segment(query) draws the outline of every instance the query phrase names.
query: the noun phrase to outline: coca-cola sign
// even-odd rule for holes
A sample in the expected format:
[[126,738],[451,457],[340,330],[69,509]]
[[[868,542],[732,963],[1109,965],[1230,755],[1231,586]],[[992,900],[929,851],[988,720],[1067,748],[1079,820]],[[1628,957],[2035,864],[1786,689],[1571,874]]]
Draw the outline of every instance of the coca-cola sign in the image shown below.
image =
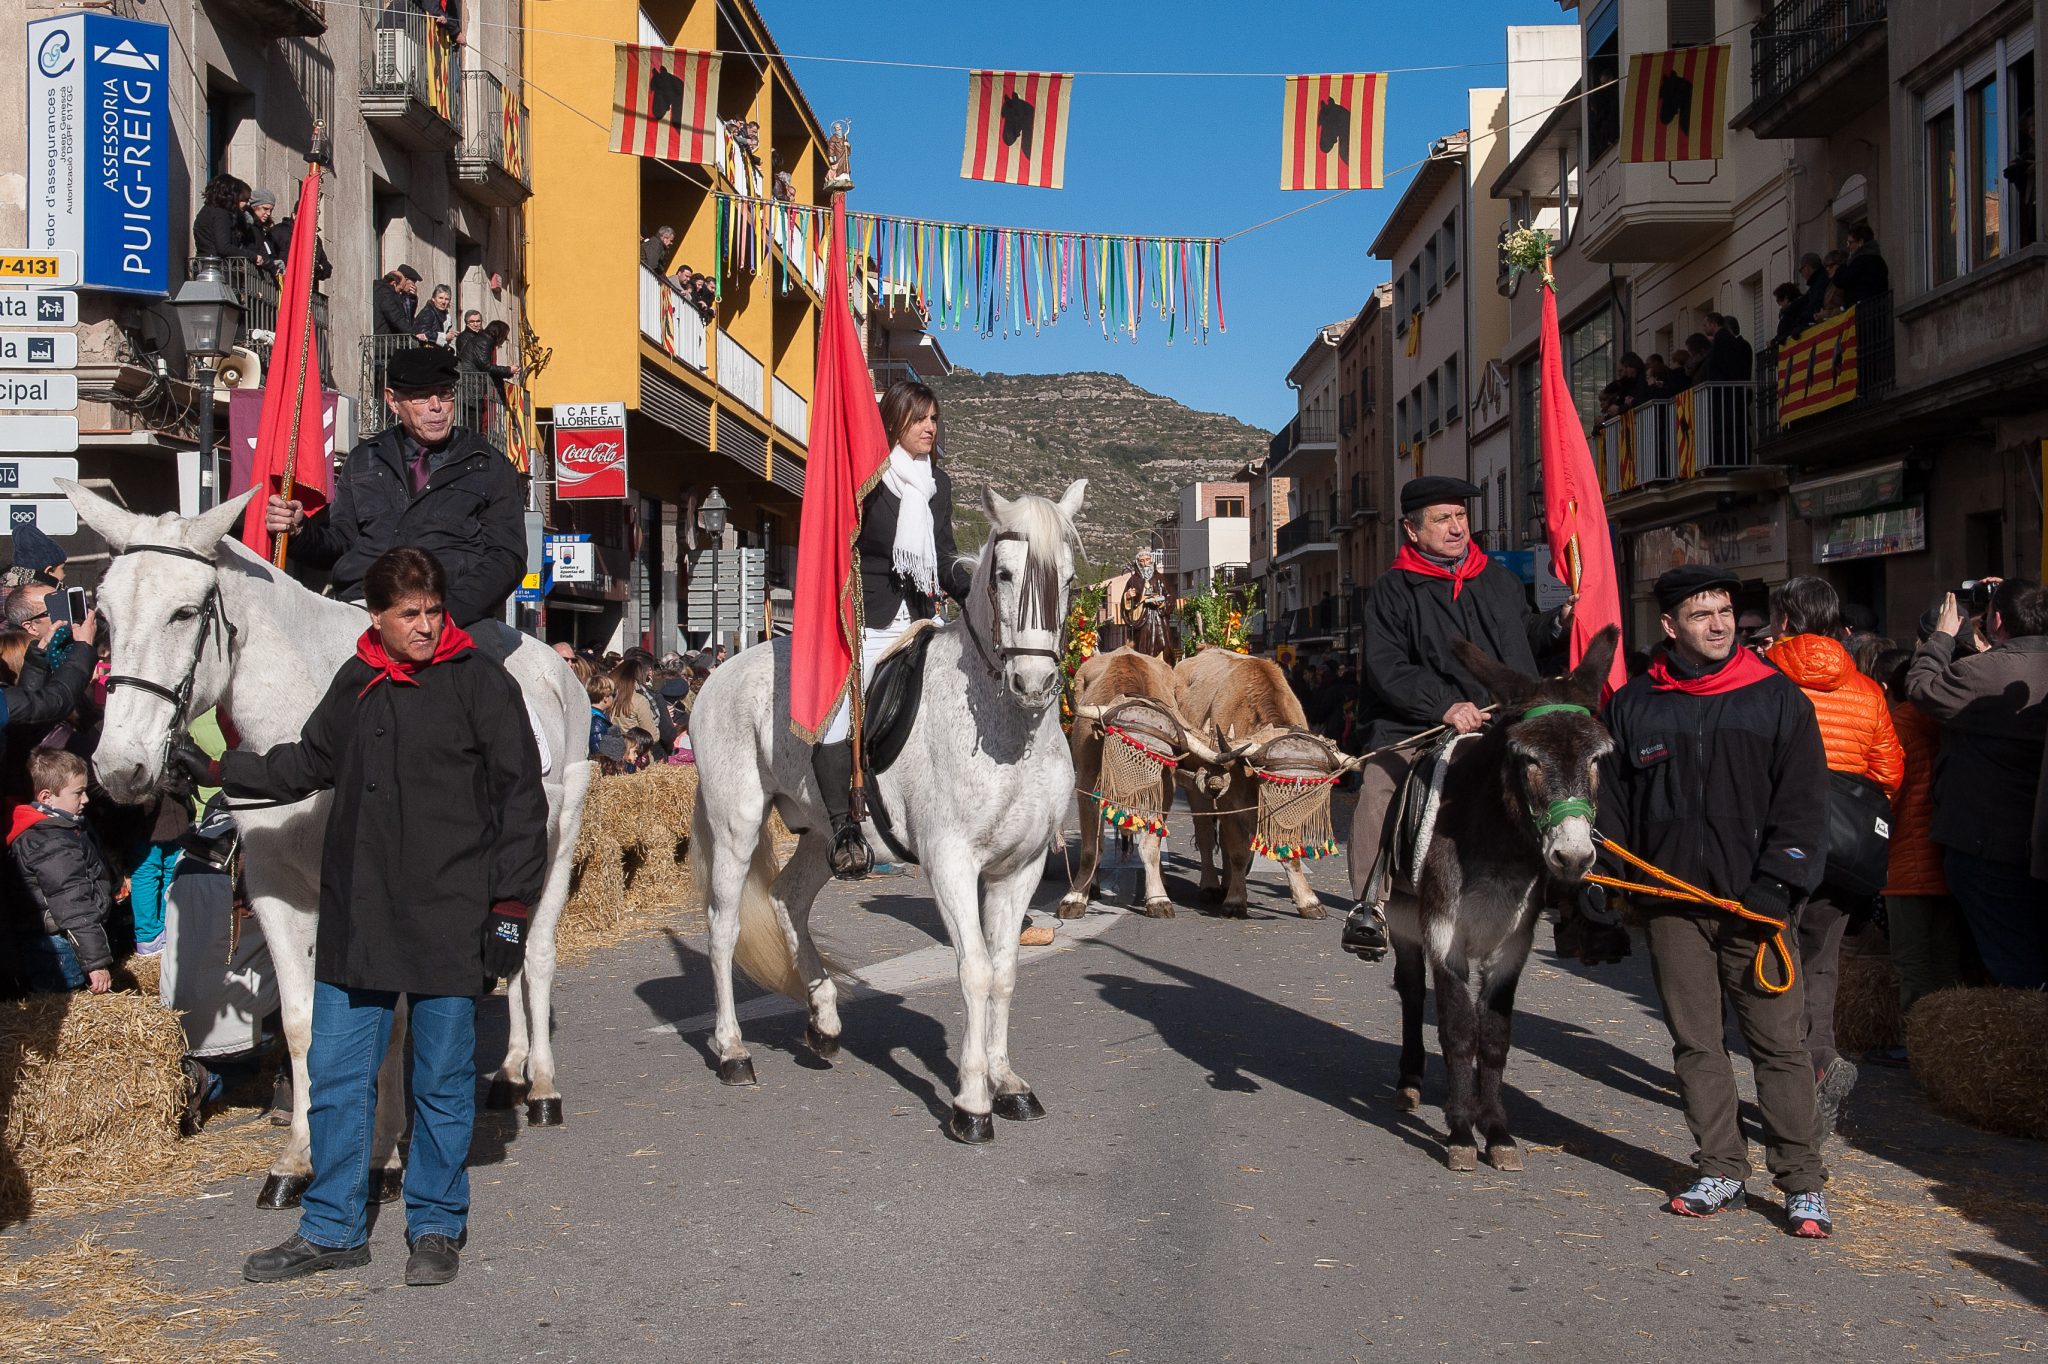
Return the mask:
[[554,456],[557,497],[571,500],[621,500],[628,497],[624,403],[557,404],[554,409]]

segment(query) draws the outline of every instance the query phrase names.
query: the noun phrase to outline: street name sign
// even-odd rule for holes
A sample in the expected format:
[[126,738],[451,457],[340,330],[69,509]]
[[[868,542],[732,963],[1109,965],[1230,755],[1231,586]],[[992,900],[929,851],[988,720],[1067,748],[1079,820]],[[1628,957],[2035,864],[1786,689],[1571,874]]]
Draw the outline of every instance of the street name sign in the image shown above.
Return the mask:
[[0,411],[43,411],[54,412],[75,411],[78,404],[78,381],[74,373],[28,374],[0,374]]
[[12,458],[0,457],[0,493],[10,497],[60,494],[55,481],[60,478],[77,481],[79,470],[78,459],[70,457],[42,457]]
[[48,369],[67,370],[75,368],[77,361],[77,336],[70,332],[28,332],[0,331],[0,369]]
[[72,327],[78,323],[78,294],[71,290],[0,289],[0,327]]
[[0,452],[17,452],[35,454],[53,454],[78,450],[79,445],[79,429],[77,417],[70,416],[27,415],[0,415]]

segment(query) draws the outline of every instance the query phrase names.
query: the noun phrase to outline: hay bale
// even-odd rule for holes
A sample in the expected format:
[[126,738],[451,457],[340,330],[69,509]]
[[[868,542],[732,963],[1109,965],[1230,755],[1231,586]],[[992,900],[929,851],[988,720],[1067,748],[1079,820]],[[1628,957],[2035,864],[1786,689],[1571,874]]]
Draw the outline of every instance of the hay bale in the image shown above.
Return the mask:
[[129,1171],[160,1167],[178,1140],[178,1122],[187,1098],[181,1063],[185,1043],[177,1017],[149,995],[42,994],[0,1005],[0,1108],[5,1114],[6,1159],[0,1159],[0,1215],[18,1219],[50,1195],[124,1178]]
[[1906,1044],[1916,1079],[1937,1109],[1973,1126],[2010,1135],[2048,1141],[2048,994],[1999,988],[1945,989],[1917,1000],[1905,1019]]
[[1900,1012],[1900,982],[1889,956],[1844,953],[1839,962],[1839,984],[1835,1013],[1837,1048],[1846,1053],[1873,1051],[1899,1046],[1903,1041],[1903,1025]]
[[557,936],[558,950],[586,948],[604,943],[616,933],[626,911],[626,890],[623,870],[624,852],[615,840],[600,836],[592,838],[589,852],[573,876],[569,898],[558,923]]
[[694,766],[662,764],[637,773],[597,777],[591,784],[574,859],[575,877],[557,936],[560,949],[575,954],[624,941],[650,921],[662,918],[688,901],[690,887],[686,856],[698,783]]

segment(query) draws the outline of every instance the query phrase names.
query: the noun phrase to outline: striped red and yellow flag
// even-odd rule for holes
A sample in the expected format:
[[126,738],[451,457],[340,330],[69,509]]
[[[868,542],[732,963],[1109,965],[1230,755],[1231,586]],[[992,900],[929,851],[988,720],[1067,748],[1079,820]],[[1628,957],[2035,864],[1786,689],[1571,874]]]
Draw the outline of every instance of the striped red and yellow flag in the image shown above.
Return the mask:
[[1630,59],[1623,100],[1622,161],[1639,163],[1721,159],[1727,110],[1726,89],[1731,49],[1725,44],[1634,54]]
[[652,46],[619,44],[616,51],[615,82],[610,148],[613,152],[679,162],[711,164],[715,161],[719,68],[718,54]]
[[1062,189],[1073,76],[1065,74],[1026,72],[971,71],[966,129],[961,174],[963,178],[1055,189]]
[[1284,107],[1281,188],[1285,190],[1379,189],[1383,184],[1383,147],[1386,77],[1385,72],[1287,76]]
[[1781,345],[1777,361],[1778,412],[1780,425],[1854,401],[1858,391],[1858,339],[1854,306],[1836,317],[1817,324]]

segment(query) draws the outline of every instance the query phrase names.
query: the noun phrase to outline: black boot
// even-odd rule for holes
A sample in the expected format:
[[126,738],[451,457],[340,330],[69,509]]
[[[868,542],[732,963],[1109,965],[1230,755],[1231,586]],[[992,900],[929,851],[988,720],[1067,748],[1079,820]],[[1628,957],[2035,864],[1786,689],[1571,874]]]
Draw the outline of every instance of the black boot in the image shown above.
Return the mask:
[[814,748],[813,767],[823,801],[831,821],[833,843],[831,862],[834,877],[846,880],[864,879],[872,869],[872,857],[861,829],[852,817],[851,804],[853,758],[850,740],[837,743],[821,743]]

